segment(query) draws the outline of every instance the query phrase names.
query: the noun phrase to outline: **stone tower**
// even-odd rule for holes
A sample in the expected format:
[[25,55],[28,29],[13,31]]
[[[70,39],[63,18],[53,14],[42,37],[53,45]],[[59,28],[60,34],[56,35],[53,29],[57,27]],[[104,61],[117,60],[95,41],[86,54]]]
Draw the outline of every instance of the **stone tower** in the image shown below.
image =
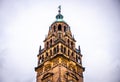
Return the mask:
[[44,47],[42,50],[40,45],[39,53],[37,57],[38,57],[38,65],[35,69],[36,73],[37,71],[36,82],[83,82],[83,75],[84,67],[82,65],[82,57],[80,48],[79,46],[77,50],[75,47],[75,43],[76,41],[72,35],[69,25],[64,21],[63,20],[63,15],[61,13],[61,8],[59,5],[59,9],[58,14],[56,17],[56,21],[50,25],[52,26],[49,27],[49,31],[47,36],[44,41]]

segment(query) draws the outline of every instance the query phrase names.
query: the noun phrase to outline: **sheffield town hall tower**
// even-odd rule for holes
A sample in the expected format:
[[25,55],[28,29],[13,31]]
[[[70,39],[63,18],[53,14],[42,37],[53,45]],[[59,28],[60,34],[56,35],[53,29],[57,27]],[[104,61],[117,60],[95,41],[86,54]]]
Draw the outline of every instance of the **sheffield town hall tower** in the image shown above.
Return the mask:
[[48,34],[45,39],[44,42],[44,47],[42,50],[40,45],[39,54],[37,55],[38,59],[38,64],[35,68],[36,73],[37,71],[36,82],[83,82],[83,73],[85,69],[82,65],[82,56],[80,48],[80,45],[77,50],[76,46],[75,48],[76,41],[74,37],[73,37],[71,32],[70,27],[63,19],[63,15],[61,13],[61,7],[59,6],[58,14],[56,16],[56,21],[54,23],[53,22],[49,28]]

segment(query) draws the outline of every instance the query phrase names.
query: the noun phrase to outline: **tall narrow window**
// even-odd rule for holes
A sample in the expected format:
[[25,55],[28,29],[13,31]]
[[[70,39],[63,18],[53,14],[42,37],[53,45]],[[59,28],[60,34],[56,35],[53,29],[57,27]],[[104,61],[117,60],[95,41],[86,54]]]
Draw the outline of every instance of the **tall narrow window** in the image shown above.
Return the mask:
[[59,23],[58,27],[58,31],[59,31],[63,30],[61,29],[61,25]]
[[66,55],[66,48],[64,46],[64,52]]
[[76,60],[78,63],[78,56],[76,54]]
[[71,48],[73,48],[73,42],[71,42]]
[[56,48],[54,48],[54,56],[56,53]]
[[52,55],[52,50],[50,50],[50,55]]
[[69,47],[69,42],[70,42],[68,38],[68,45]]
[[66,32],[66,26],[64,26],[64,32]]
[[63,46],[61,46],[61,52],[63,52]]
[[59,46],[57,46],[57,52],[59,52]]
[[68,49],[68,57],[70,55],[70,51]]
[[50,48],[52,45],[52,38],[50,41]]
[[42,63],[44,60],[44,56],[42,54]]
[[46,52],[46,57],[48,57],[48,52]]
[[54,25],[53,31],[54,29],[54,33],[56,31],[56,27]]
[[74,56],[73,52],[72,51],[71,56]]
[[47,41],[46,48],[48,48],[49,44]]

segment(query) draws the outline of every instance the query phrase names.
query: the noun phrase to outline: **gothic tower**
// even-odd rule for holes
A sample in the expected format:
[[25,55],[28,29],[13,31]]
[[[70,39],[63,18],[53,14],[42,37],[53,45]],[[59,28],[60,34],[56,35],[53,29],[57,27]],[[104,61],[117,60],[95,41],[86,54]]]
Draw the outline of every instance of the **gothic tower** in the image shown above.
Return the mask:
[[37,78],[36,82],[83,82],[83,75],[84,67],[82,65],[82,56],[81,51],[79,46],[77,50],[75,47],[75,43],[76,41],[72,35],[69,25],[64,21],[63,20],[63,15],[61,13],[61,7],[59,7],[58,15],[56,17],[56,21],[50,25],[52,26],[49,27],[49,31],[47,36],[44,41],[44,47],[42,50],[40,45],[39,54],[37,55],[38,59],[38,65],[35,69],[35,70],[37,73],[36,80]]

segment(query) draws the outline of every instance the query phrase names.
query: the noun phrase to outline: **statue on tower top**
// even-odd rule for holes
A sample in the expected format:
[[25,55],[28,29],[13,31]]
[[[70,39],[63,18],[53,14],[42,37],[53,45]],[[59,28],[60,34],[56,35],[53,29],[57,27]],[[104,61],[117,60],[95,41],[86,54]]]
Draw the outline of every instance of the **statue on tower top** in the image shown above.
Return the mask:
[[58,11],[60,15],[61,11],[61,5],[59,5],[59,8],[58,6],[59,9]]

